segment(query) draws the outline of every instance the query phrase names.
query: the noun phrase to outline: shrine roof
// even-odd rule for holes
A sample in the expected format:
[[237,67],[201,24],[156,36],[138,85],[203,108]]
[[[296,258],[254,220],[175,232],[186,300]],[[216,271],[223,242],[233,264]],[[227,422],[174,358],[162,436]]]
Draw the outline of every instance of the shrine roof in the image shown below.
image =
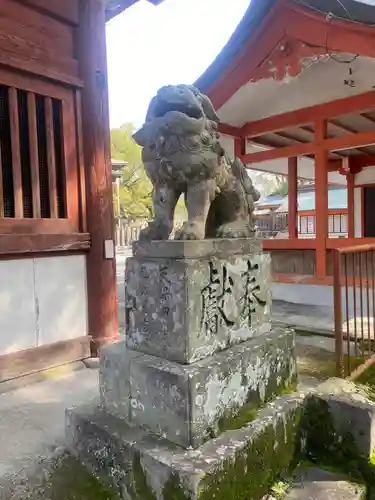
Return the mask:
[[[201,91],[206,92],[233,62],[236,57],[241,51],[253,32],[263,20],[278,0],[252,0],[241,21],[227,43],[212,63],[198,79],[195,84]],[[300,5],[321,13],[330,14],[335,18],[368,25],[375,25],[375,1],[371,0],[343,0],[339,2],[338,0],[291,0]]]
[[[328,191],[328,210],[345,210],[348,208],[347,193],[347,188],[330,188]],[[307,211],[311,211],[315,210],[315,192],[313,189],[312,191],[298,192],[298,211],[301,212]],[[288,197],[285,197],[281,205],[276,211],[279,212],[288,212]]]
[[[108,21],[122,12],[126,9],[130,7],[134,4],[138,2],[138,0],[105,0],[106,10],[106,20]],[[151,3],[155,5],[161,4],[163,0],[147,0]]]

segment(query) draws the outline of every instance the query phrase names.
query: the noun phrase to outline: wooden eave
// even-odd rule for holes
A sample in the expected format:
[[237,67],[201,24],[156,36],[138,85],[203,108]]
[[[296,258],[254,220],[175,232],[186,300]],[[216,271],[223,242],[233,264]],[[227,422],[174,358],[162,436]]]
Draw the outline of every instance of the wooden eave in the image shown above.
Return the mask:
[[[137,0],[106,0],[106,21],[110,20],[125,10],[133,5],[139,1]],[[163,0],[147,0],[155,5],[161,4]]]

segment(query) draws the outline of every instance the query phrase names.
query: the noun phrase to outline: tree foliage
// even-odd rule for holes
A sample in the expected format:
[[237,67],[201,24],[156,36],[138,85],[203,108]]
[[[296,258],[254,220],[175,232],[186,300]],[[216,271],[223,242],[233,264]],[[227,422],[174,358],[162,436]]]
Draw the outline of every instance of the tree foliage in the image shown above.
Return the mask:
[[134,126],[130,123],[126,123],[115,129],[111,129],[111,155],[113,159],[124,161],[128,163],[123,169],[123,173],[120,185],[120,216],[132,220],[143,218],[148,218],[152,216],[152,185],[146,174],[141,157],[141,149],[135,142],[132,137],[135,130]]

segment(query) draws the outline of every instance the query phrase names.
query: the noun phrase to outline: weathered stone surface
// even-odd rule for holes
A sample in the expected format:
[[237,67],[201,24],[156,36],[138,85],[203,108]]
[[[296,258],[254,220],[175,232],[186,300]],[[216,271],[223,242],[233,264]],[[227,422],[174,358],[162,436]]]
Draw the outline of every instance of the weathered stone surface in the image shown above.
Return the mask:
[[[127,344],[131,349],[181,363],[191,363],[235,344],[263,334],[270,330],[270,320],[271,294],[269,281],[270,271],[270,256],[259,251],[259,243],[252,240],[241,240],[236,252],[231,255],[228,250],[235,248],[228,240],[223,240],[221,245],[211,240],[195,242],[152,242],[147,248],[151,255],[164,255],[158,258],[154,257],[131,258],[127,260],[126,275],[126,312]],[[197,248],[201,254],[200,258],[177,258],[174,256],[186,254],[196,255]],[[227,257],[215,257],[215,252]]]
[[309,441],[313,449],[317,446],[314,436],[323,435],[320,445],[329,449],[331,445],[341,447],[343,451],[347,448],[352,452],[367,458],[373,455],[375,447],[375,403],[368,398],[366,392],[351,381],[333,378],[327,381],[316,388],[316,392],[309,398],[307,409],[307,422],[310,435]]
[[150,242],[143,241],[141,242],[134,242],[132,248],[134,257],[141,258],[146,258],[189,259],[202,259],[214,257],[219,258],[224,258],[235,255],[244,255],[257,254],[262,251],[262,240],[251,238],[242,238],[238,239],[210,239],[197,241],[181,240],[154,241]]
[[99,365],[99,382],[100,394],[102,405],[106,407],[108,411],[123,418],[130,420],[131,416],[130,407],[130,369],[131,361],[141,354],[127,348],[125,342],[116,342],[118,343],[110,344],[101,349]]
[[364,500],[366,497],[366,486],[353,483],[349,481],[341,475],[315,468],[308,468],[300,472],[299,479],[283,498],[285,500]]
[[168,85],[161,88],[150,102],[144,125],[134,134],[134,140],[143,147],[142,156],[145,169],[153,185],[153,205],[154,219],[139,235],[142,240],[167,240],[172,232],[175,207],[180,196],[184,193],[188,219],[175,235],[175,239],[188,240],[200,240],[206,238],[238,238],[254,236],[254,225],[253,220],[254,202],[260,198],[260,194],[254,187],[245,167],[239,159],[231,160],[220,143],[218,129],[219,119],[209,98],[192,85]]
[[132,424],[140,426],[171,441],[186,447],[197,447],[208,439],[218,435],[229,426],[235,425],[236,417],[246,422],[246,413],[250,416],[260,405],[296,383],[296,362],[294,354],[295,336],[292,330],[276,329],[265,335],[240,344],[190,365],[183,365],[152,356],[136,353],[128,349],[121,343],[103,349],[102,369],[100,373],[102,404],[109,411],[125,419]]
[[150,437],[146,432],[129,427],[125,422],[96,407],[68,410],[67,415],[67,437],[70,449],[90,471],[119,490],[123,499],[152,500],[213,500],[237,500],[241,498],[262,499],[276,479],[289,473],[295,453],[299,447],[298,426],[304,400],[303,393],[279,398],[260,411],[257,419],[241,429],[226,432],[216,439],[208,442],[196,450],[185,450],[159,439]]

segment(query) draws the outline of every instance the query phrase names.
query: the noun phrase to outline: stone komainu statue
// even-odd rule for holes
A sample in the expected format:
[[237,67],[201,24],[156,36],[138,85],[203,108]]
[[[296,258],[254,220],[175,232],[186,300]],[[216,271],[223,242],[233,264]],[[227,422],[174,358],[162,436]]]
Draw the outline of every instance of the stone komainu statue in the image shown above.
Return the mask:
[[172,232],[175,206],[180,196],[184,193],[189,218],[175,235],[175,239],[196,240],[207,238],[233,238],[250,237],[254,235],[253,217],[254,203],[260,196],[241,162],[237,159],[231,161],[220,144],[218,129],[219,119],[209,98],[197,90],[194,86],[184,85],[162,87],[151,101],[143,127],[134,134],[135,141],[143,147],[142,155],[144,166],[153,185],[154,220],[142,231],[140,239],[151,240],[167,240]]

